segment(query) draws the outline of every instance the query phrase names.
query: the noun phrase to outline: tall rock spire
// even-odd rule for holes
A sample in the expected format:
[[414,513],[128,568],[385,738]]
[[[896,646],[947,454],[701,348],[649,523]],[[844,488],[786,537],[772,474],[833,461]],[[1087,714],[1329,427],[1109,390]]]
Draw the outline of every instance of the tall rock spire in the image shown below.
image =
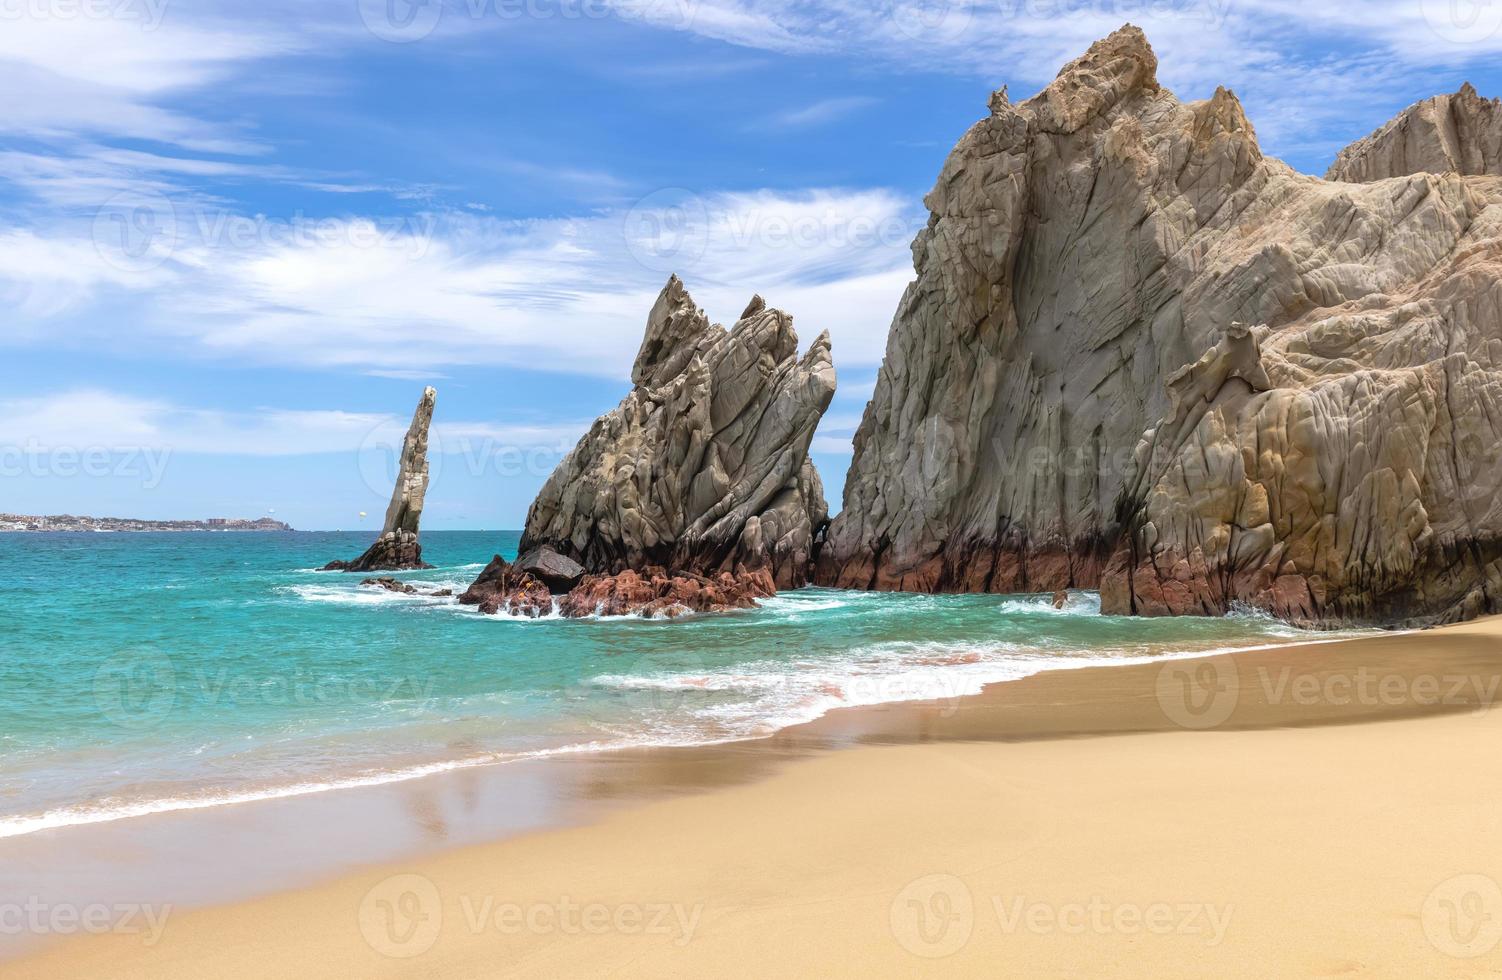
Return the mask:
[[375,543],[360,557],[350,562],[333,561],[324,569],[356,572],[431,568],[423,562],[419,540],[419,526],[429,477],[428,438],[436,401],[436,389],[427,386],[418,404],[402,447],[397,478],[381,534]]

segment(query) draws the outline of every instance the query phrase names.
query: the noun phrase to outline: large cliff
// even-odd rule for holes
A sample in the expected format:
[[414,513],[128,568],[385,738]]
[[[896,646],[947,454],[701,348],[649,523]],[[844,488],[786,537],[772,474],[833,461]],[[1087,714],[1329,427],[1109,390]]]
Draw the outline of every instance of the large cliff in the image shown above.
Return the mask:
[[821,334],[800,358],[791,316],[754,298],[731,330],[710,322],[675,275],[655,301],[632,372],[633,388],[615,409],[600,417],[548,479],[529,511],[519,554],[557,552],[590,574],[561,606],[565,613],[659,607],[708,608],[745,603],[744,591],[718,578],[755,576],[750,595],[808,583],[816,539],[827,522],[827,505],[808,451],[817,424],[834,395],[835,377],[828,334]]
[[1495,608],[1502,586],[1502,458],[1495,450],[1502,425],[1502,179],[1423,172],[1360,183],[1317,180],[1264,155],[1235,95],[1222,88],[1205,101],[1183,104],[1156,82],[1156,59],[1141,31],[1129,25],[1094,45],[1034,98],[1013,105],[1004,88],[952,152],[926,202],[931,216],[913,244],[916,277],[899,303],[874,394],[858,431],[843,504],[818,565],[820,581],[855,588],[999,592],[1099,586],[1106,612],[1218,613],[1241,601],[1308,622],[1447,619]]

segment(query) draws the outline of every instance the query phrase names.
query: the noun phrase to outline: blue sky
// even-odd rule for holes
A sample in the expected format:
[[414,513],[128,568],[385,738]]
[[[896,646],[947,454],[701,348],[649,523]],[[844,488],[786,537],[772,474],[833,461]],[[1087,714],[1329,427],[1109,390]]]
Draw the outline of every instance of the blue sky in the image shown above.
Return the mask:
[[1206,98],[1222,83],[1240,95],[1268,153],[1320,174],[1337,150],[1414,101],[1473,81],[1484,96],[1502,94],[1502,2],[1385,0],[1314,5],[1283,0],[1030,0],[874,3],[833,0],[314,0],[224,3],[207,0],[0,0],[0,511],[166,517],[277,515],[302,528],[375,527],[390,491],[389,458],[425,382],[440,389],[426,527],[518,527],[538,485],[591,420],[623,395],[648,308],[671,271],[716,320],[731,321],[754,291],[793,314],[804,343],[830,328],[841,389],[816,439],[816,457],[836,510],[852,433],[871,390],[892,311],[910,273],[909,241],[925,219],[921,204],[950,146],[985,110],[987,94],[1005,82],[1016,99],[1037,90],[1069,59],[1128,19],[1146,28],[1160,59],[1160,79],[1184,99]]

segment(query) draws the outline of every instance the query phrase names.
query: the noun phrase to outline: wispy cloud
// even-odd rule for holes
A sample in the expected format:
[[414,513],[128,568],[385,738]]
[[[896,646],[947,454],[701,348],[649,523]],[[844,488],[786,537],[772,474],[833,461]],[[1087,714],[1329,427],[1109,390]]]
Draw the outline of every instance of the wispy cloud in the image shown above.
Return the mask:
[[1232,87],[1240,95],[1267,148],[1274,153],[1332,155],[1338,147],[1378,125],[1423,88],[1453,87],[1437,75],[1467,65],[1489,65],[1502,48],[1502,3],[1451,4],[1443,0],[1376,0],[1364,4],[1312,5],[1294,0],[1167,0],[1161,3],[1122,3],[1111,0],[913,0],[871,3],[860,0],[701,0],[690,20],[673,26],[744,47],[791,54],[837,51],[908,70],[977,75],[993,83],[1010,82],[1015,96],[1045,85],[1063,64],[1129,19],[1145,29],[1160,58],[1160,79],[1186,99],[1207,98],[1218,84]]
[[164,0],[110,5],[112,16],[88,16],[89,5],[33,4],[20,17],[7,17],[0,33],[0,132],[52,139],[102,135],[147,140],[207,153],[247,153],[265,148],[251,134],[186,113],[169,105],[174,96],[215,83],[256,60],[297,52],[308,43],[290,34],[240,22],[232,28],[179,14],[169,17]]
[[[269,363],[392,372],[481,362],[621,377],[632,361],[650,305],[670,272],[679,274],[712,315],[731,321],[754,290],[794,314],[805,339],[830,328],[842,363],[875,363],[880,357],[892,308],[911,274],[909,244],[924,216],[913,204],[888,191],[696,193],[675,189],[649,194],[634,207],[577,218],[509,222],[467,211],[423,213],[398,219],[346,217],[277,221],[143,191],[139,202],[110,217],[0,233],[0,283],[31,322],[82,308],[115,311],[71,335],[72,343],[152,344],[157,348]],[[12,345],[40,338],[41,330],[8,337]],[[121,296],[130,296],[135,315],[122,314]]]
[[[34,397],[0,401],[0,443],[23,452],[148,450],[199,455],[295,456],[347,452],[387,453],[401,445],[411,418],[387,413],[362,413],[337,410],[294,410],[269,407],[237,411],[210,409],[94,388],[65,390]],[[570,446],[589,427],[590,419],[574,419],[545,424],[511,424],[495,421],[438,419],[429,435],[431,455],[482,455],[510,448]]]
[[868,96],[849,96],[825,99],[803,107],[774,114],[768,121],[773,125],[785,128],[799,128],[822,125],[850,115],[879,103],[878,99]]

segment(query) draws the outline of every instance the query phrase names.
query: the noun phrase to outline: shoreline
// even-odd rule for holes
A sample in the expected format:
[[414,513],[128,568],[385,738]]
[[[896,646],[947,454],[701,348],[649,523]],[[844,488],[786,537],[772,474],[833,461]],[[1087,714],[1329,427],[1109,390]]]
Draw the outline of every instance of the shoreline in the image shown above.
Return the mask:
[[[356,929],[350,889],[383,871],[440,879],[462,867],[509,867],[540,847],[573,868],[553,844],[615,841],[629,855],[621,827],[644,819],[678,821],[704,808],[748,834],[747,813],[778,825],[793,811],[806,817],[792,825],[821,841],[840,830],[820,809],[865,804],[901,823],[916,801],[964,797],[967,786],[928,787],[910,801],[890,794],[959,753],[984,769],[1042,755],[1065,769],[1091,764],[1079,746],[1150,744],[1152,757],[1198,752],[1207,739],[1245,742],[1244,753],[1265,752],[1268,739],[1350,740],[1333,732],[1361,732],[1382,756],[1418,736],[1390,734],[1394,727],[1444,733],[1443,740],[1497,735],[1489,716],[1502,676],[1502,619],[1420,632],[1326,641],[1130,665],[1053,670],[988,686],[981,694],[938,702],[900,702],[840,709],[762,739],[711,746],[639,749],[474,769],[365,790],[323,794],[302,806],[289,799],[229,808],[218,819],[166,814],[0,841],[8,894],[27,894],[25,868],[55,873],[83,837],[95,862],[109,854],[136,871],[105,867],[71,901],[119,902],[108,893],[166,903],[168,895],[193,893],[181,866],[219,851],[215,877],[230,876],[286,847],[288,828],[337,827],[347,840],[326,874],[300,877],[276,866],[243,877],[240,894],[200,886],[168,922],[161,944],[145,948],[137,935],[53,937],[39,948],[12,949],[0,969],[5,976],[88,975],[157,975],[167,962],[193,963],[201,975],[232,975],[230,962],[202,965],[237,921],[278,920],[292,907],[342,939],[334,944],[359,976],[400,966],[372,949]],[[456,949],[478,942],[574,956],[568,936],[492,934],[455,936]],[[777,788],[805,782],[816,771],[845,794],[808,786],[792,797]],[[886,830],[870,842],[878,851],[901,851],[906,837]],[[807,882],[785,868],[773,889],[797,896]],[[710,842],[681,860],[713,863],[730,859]],[[290,849],[292,861],[327,844],[327,831]],[[922,963],[886,937],[893,964]],[[1065,790],[1049,780],[1034,788],[1045,796]],[[232,857],[223,857],[226,839],[247,845]],[[985,842],[961,835],[958,852]],[[1143,749],[1114,747],[1103,751],[1131,756]],[[553,882],[539,869],[536,888]]]
[[[0,841],[48,831],[90,827],[114,822],[252,804],[268,803],[318,794],[358,791],[469,770],[537,762],[562,756],[644,751],[710,748],[766,740],[806,725],[815,724],[832,713],[983,696],[992,686],[1015,683],[1044,672],[1141,667],[1219,656],[1235,656],[1296,646],[1301,648],[1348,642],[1353,639],[1402,636],[1419,630],[1395,629],[1352,636],[1322,636],[1315,632],[1296,641],[1182,651],[1164,651],[1106,657],[1081,655],[1078,664],[1056,658],[1031,673],[998,679],[956,678],[941,670],[935,673],[943,682],[933,685],[944,689],[952,683],[967,689],[946,691],[941,698],[890,696],[873,701],[811,707],[812,716],[790,721],[784,718],[768,719],[769,731],[682,742],[574,743],[502,757],[455,758],[428,762],[403,769],[330,778],[322,782],[237,790],[221,790],[217,795],[195,798],[154,799],[121,806],[118,810],[84,815],[66,807],[28,816],[0,816]],[[635,614],[612,617],[584,617],[598,621],[636,621]],[[316,574],[324,569],[308,568],[296,571]],[[461,568],[479,568],[478,563]]]

